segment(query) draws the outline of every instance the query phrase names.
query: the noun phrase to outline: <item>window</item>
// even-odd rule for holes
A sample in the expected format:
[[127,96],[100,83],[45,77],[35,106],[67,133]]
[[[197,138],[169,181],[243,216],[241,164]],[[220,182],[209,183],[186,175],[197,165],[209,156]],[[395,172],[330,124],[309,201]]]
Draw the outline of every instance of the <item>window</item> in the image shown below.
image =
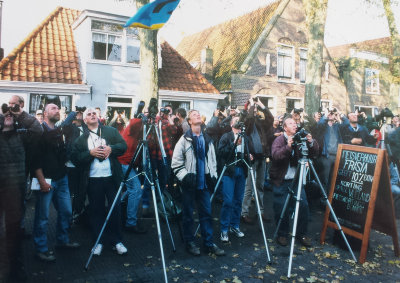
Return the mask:
[[299,78],[301,83],[305,83],[306,79],[306,75],[307,59],[307,49],[300,49],[300,53],[299,72]]
[[325,100],[321,99],[320,103],[320,107],[322,110],[325,109],[329,109],[331,106],[331,101],[327,100]]
[[43,108],[46,104],[53,103],[59,106],[60,108],[64,108],[66,112],[67,112],[71,111],[72,107],[72,96],[66,95],[60,95],[38,94],[31,94],[30,96],[29,113],[34,113],[39,109],[43,109]]
[[298,109],[302,107],[302,100],[300,99],[291,98],[287,98],[286,101],[286,113],[290,113],[294,108]]
[[273,112],[274,106],[274,98],[272,97],[257,96],[262,103],[263,103],[266,108],[267,108],[272,112]]
[[133,116],[132,113],[132,109],[133,103],[132,105],[133,100],[131,97],[125,96],[112,95],[108,95],[107,100],[107,116],[110,121],[114,115],[115,111],[120,112],[124,112],[127,119],[129,119]]
[[174,112],[177,108],[183,108],[187,111],[189,111],[191,107],[190,105],[191,105],[190,101],[178,101],[166,100],[162,100],[161,106],[164,107],[167,105],[171,105]]
[[375,117],[375,107],[376,109],[379,107],[373,106],[368,106],[354,105],[354,111],[357,110],[358,110],[359,113],[363,112],[368,116]]
[[129,28],[122,30],[118,24],[108,23],[96,21],[92,21],[92,59],[119,62],[123,62],[139,64],[140,62],[140,41],[138,38],[138,34],[137,29]]
[[379,70],[366,68],[365,71],[365,90],[367,94],[378,94],[380,93],[379,88]]
[[271,57],[269,53],[266,55],[266,75],[270,75],[270,67],[271,61],[270,57]]
[[93,48],[92,57],[94,59],[112,61],[121,62],[121,42],[122,36],[115,36],[106,34],[92,33]]
[[294,55],[293,57],[294,48],[289,46],[279,45],[278,48],[278,55],[277,70],[278,80],[293,80],[294,76]]

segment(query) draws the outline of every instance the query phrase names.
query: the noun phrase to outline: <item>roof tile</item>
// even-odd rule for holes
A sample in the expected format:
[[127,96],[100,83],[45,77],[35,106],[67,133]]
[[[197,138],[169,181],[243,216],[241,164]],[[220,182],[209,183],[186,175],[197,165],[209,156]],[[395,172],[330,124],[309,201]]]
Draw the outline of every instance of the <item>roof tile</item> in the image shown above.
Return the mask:
[[[75,68],[76,78],[72,83],[77,84],[82,84],[82,78],[79,67],[78,57],[76,53],[75,45],[70,25],[78,15],[80,11],[59,7],[54,11],[43,21],[5,58],[0,63],[0,80],[7,80],[64,83],[66,75],[71,73],[71,68]],[[65,61],[76,63],[66,66]],[[56,61],[61,62],[58,65]],[[58,67],[56,75],[56,66]]]
[[175,50],[165,41],[161,44],[162,68],[158,71],[159,81],[159,89],[178,91],[197,92],[219,94],[218,90],[210,83],[204,79],[200,72],[195,69]]

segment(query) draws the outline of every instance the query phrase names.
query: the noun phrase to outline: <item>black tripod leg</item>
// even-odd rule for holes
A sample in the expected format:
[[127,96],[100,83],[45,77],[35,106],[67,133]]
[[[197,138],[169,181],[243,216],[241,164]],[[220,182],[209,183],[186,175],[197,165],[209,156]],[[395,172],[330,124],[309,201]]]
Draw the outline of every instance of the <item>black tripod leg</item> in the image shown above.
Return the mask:
[[[169,233],[170,236],[173,249],[174,252],[176,252],[175,244],[174,241],[170,227],[167,213],[166,211],[164,202],[162,193],[160,188],[159,183],[157,176],[156,177],[155,181],[157,189],[160,199],[160,201],[162,205],[163,213],[165,217],[165,221],[166,221]],[[158,204],[154,203],[155,209],[157,209],[157,205]]]
[[331,214],[345,242],[348,249],[351,254],[354,261],[357,262],[356,258],[350,246],[344,233],[340,224],[332,207],[329,201],[326,193],[322,185],[318,176],[311,160],[309,161],[310,167],[316,179],[322,194],[327,206],[328,206]]

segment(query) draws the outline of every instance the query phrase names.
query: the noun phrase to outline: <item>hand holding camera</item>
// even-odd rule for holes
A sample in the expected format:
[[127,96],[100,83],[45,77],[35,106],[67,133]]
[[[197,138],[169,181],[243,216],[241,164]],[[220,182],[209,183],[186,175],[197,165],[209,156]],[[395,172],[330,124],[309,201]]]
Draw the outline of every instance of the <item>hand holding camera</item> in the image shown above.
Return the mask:
[[92,156],[102,161],[108,158],[112,151],[110,146],[105,145],[101,145],[101,146],[96,147],[92,149],[89,151]]

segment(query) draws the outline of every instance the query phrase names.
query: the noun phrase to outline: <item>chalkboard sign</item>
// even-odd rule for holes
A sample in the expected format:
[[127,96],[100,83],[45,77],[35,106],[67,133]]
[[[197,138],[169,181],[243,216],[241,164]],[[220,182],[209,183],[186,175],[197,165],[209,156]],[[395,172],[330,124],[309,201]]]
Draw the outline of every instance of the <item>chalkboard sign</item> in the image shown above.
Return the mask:
[[[336,215],[344,233],[362,240],[362,245],[359,259],[361,263],[365,262],[369,236],[371,228],[382,232],[392,236],[394,251],[396,256],[400,256],[400,251],[396,226],[393,201],[391,190],[390,178],[388,166],[388,159],[386,150],[359,146],[339,144],[338,150],[334,167],[329,198],[332,208]],[[321,243],[324,243],[327,227],[338,229],[337,225],[329,219],[330,211],[327,205],[321,237]]]
[[359,232],[362,233],[364,229],[369,204],[371,197],[371,192],[378,155],[374,153],[368,153],[351,150],[343,149],[340,154],[340,160],[331,204],[338,218],[340,224]]

